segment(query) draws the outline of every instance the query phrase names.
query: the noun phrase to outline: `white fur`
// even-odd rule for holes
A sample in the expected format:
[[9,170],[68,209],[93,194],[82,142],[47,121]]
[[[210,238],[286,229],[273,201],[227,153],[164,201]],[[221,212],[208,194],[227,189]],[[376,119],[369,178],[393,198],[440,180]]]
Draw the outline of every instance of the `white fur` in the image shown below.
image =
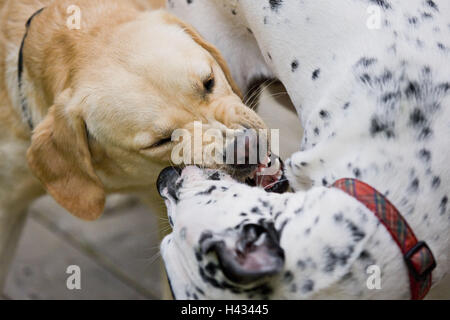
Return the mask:
[[[433,272],[433,284],[438,283],[448,272],[450,248],[450,205],[442,202],[450,193],[450,172],[447,161],[450,154],[448,139],[450,132],[450,92],[443,87],[450,82],[450,43],[448,37],[450,18],[450,2],[435,0],[438,11],[421,0],[406,1],[388,0],[390,8],[381,10],[382,27],[379,31],[366,28],[369,1],[319,1],[315,0],[283,1],[276,11],[272,9],[269,1],[224,1],[195,0],[189,5],[183,0],[171,0],[168,8],[199,29],[200,33],[221,49],[240,85],[245,89],[248,79],[261,74],[277,76],[284,84],[300,116],[305,132],[300,150],[286,162],[289,181],[297,193],[284,195],[300,205],[304,196],[315,197],[326,186],[343,177],[357,177],[387,196],[408,221],[418,238],[427,242],[437,261],[437,267]],[[273,298],[409,298],[407,274],[401,255],[384,228],[367,227],[367,240],[358,251],[367,250],[382,268],[383,291],[369,291],[364,288],[365,270],[356,262],[349,262],[346,271],[352,270],[354,282],[350,284],[336,273],[330,279],[319,273],[320,264],[309,274],[317,280],[315,289],[306,296],[288,294],[282,284],[276,287]],[[291,252],[306,251],[314,256],[319,254],[324,244],[336,242],[333,223],[325,223],[314,231],[315,239],[302,237],[298,229],[316,216],[329,217],[328,210],[341,211],[350,219],[359,204],[341,193],[329,190],[331,199],[312,205],[307,217],[289,222],[296,231],[283,236],[282,245],[287,252],[286,268],[290,268]],[[277,197],[235,184],[228,192],[242,191],[243,201],[231,204],[226,202],[205,208],[193,198],[185,208],[183,200],[177,206],[176,215],[192,215],[188,227],[202,219],[193,217],[204,209],[229,218],[255,200],[254,193],[270,202]],[[202,281],[195,277],[183,279],[166,240],[162,247],[168,270],[175,291],[180,290],[177,286],[191,284],[201,285]],[[204,298],[229,298],[235,296],[223,290],[219,292],[207,285]],[[411,93],[410,83],[415,83],[420,94]],[[218,218],[207,227],[220,227]],[[410,23],[409,18],[417,18],[417,24]],[[294,273],[304,280],[307,274]],[[293,61],[297,61],[297,68],[292,72]],[[312,77],[315,70],[320,70],[316,79]],[[254,54],[255,42],[259,48],[258,54]],[[244,61],[252,61],[246,69]],[[222,228],[234,223],[226,221]],[[196,271],[183,266],[194,275]],[[371,224],[377,223],[369,217]]]

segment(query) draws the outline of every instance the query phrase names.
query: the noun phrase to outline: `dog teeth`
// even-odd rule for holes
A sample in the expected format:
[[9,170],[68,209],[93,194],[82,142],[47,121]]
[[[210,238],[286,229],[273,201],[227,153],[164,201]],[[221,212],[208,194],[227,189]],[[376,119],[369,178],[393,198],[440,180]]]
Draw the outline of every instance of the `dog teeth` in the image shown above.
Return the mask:
[[279,158],[277,157],[273,162],[271,161],[267,167],[271,169],[272,170],[276,170],[276,171],[280,170],[281,166],[281,164]]
[[264,166],[260,166],[257,171],[257,175],[261,176],[261,175],[280,176],[281,168],[281,163],[278,157],[275,160],[270,163],[270,165]]
[[281,163],[278,157],[275,161],[275,166],[276,170],[280,170],[281,168]]

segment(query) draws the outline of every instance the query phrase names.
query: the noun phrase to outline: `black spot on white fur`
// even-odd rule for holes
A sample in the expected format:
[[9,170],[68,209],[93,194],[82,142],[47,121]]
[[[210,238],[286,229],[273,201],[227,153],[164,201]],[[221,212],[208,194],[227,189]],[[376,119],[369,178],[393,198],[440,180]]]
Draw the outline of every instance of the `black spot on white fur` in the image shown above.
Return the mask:
[[317,69],[313,71],[312,76],[312,80],[317,80],[319,77],[321,70],[319,69]]
[[344,248],[335,248],[328,246],[324,247],[325,261],[324,272],[330,273],[334,271],[337,267],[346,265],[347,261],[351,256],[355,248],[351,245]]
[[302,289],[301,289],[303,293],[307,293],[313,291],[314,287],[314,281],[310,279],[307,279],[302,286]]
[[395,124],[396,123],[391,120],[382,119],[377,115],[376,115],[372,117],[371,122],[370,129],[370,133],[373,137],[378,136],[383,136],[389,139],[394,138],[395,136],[394,128]]
[[428,6],[437,11],[439,11],[439,9],[437,5],[434,1],[430,0],[427,0],[426,2]]
[[197,196],[202,195],[210,195],[213,191],[217,189],[218,188],[214,185],[210,187],[207,190],[199,192],[196,194]]
[[362,66],[366,68],[376,63],[378,59],[374,58],[363,57],[357,62],[356,66]]
[[297,61],[296,59],[292,61],[291,64],[291,71],[294,72],[298,69],[299,64],[298,59]]
[[374,4],[379,5],[381,8],[386,9],[391,9],[391,6],[387,0],[370,0],[368,1]]
[[421,149],[419,152],[419,156],[421,160],[422,159],[425,162],[429,162],[431,159],[431,152],[429,150],[425,149]]
[[284,0],[269,0],[270,7],[272,11],[277,12],[278,12],[282,5],[283,1]]
[[440,184],[441,184],[441,180],[439,176],[434,176],[432,179],[432,188],[435,189],[439,188]]
[[445,196],[441,199],[441,201],[439,205],[440,211],[440,215],[444,215],[445,214],[447,210],[448,198],[449,197]]
[[418,178],[414,178],[411,182],[410,186],[409,187],[410,192],[417,192],[419,187],[420,182]]

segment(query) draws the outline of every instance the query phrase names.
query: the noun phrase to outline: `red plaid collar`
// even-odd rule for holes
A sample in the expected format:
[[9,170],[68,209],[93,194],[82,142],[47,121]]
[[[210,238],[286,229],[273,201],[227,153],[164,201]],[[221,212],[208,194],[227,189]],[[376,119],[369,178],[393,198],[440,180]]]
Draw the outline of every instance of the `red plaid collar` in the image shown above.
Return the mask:
[[399,247],[404,257],[404,260],[409,270],[409,274],[411,297],[414,300],[423,299],[430,289],[432,281],[432,271],[436,266],[436,262],[430,249],[424,241],[418,241],[409,225],[403,217],[395,207],[386,197],[370,186],[358,180],[349,178],[344,178],[335,182],[332,186],[342,190],[362,203],[370,210],[374,213],[389,232]]

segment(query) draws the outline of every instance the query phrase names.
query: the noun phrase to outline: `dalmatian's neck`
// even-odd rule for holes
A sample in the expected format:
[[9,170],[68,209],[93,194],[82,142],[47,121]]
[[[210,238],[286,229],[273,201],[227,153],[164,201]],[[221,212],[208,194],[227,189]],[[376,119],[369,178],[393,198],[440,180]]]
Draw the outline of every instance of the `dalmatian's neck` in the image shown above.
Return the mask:
[[263,77],[276,77],[284,83],[304,125],[312,112],[316,111],[320,105],[326,104],[331,107],[347,103],[355,80],[352,68],[363,57],[383,56],[389,61],[413,55],[410,45],[416,46],[418,41],[425,42],[426,36],[422,39],[410,38],[407,33],[411,26],[407,17],[423,22],[430,36],[433,28],[431,21],[428,16],[437,14],[436,9],[421,0],[410,0],[407,5],[411,9],[404,8],[405,3],[401,1],[381,1],[379,6],[372,1],[324,1],[308,0],[300,1],[206,0],[169,0],[168,9],[195,26],[204,37],[218,47],[226,58],[239,85],[244,91],[253,79]]
[[[379,51],[380,38],[387,34],[380,30],[372,30],[366,27],[371,17],[368,13],[369,2],[356,4],[352,1],[330,1],[325,4],[318,1],[278,1],[194,0],[196,1],[170,0],[168,6],[175,14],[194,25],[204,37],[218,47],[225,57],[231,68],[234,77],[244,91],[253,79],[264,77],[275,77],[281,80],[288,90],[290,97],[302,119],[306,119],[310,111],[322,100],[333,101],[339,99],[343,101],[348,93],[343,90],[346,73],[349,74],[350,66],[362,56],[361,47],[369,55]],[[385,13],[381,8],[379,14],[380,20]]]

